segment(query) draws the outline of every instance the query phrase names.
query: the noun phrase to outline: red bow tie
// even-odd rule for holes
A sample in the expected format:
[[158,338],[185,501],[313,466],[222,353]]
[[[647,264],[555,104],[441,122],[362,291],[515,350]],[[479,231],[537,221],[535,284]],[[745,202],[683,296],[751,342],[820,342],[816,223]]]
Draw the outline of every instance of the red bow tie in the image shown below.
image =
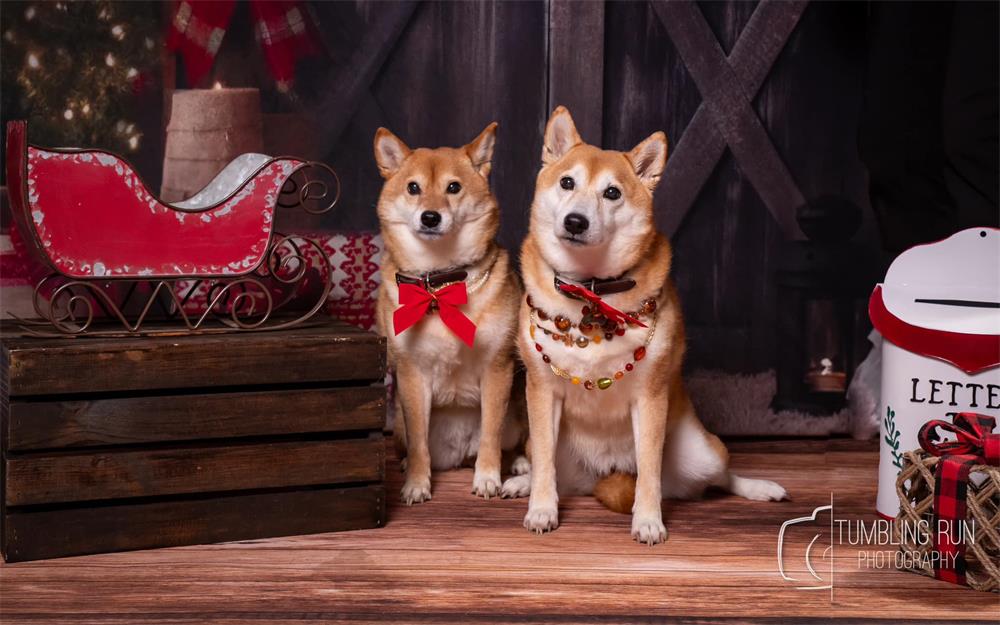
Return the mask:
[[591,303],[595,306],[603,313],[605,317],[619,324],[626,322],[637,325],[644,328],[648,327],[638,319],[604,302],[601,297],[585,287],[563,283],[559,285],[560,290],[585,300]]
[[[922,448],[930,454],[941,457],[956,455],[967,455],[975,457],[979,463],[1000,466],[1000,433],[992,434],[996,421],[993,417],[974,413],[958,413],[953,418],[952,424],[942,420],[933,420],[924,424],[919,431],[918,439]],[[944,430],[956,435],[957,440],[940,442],[941,436],[937,430]]]
[[405,283],[398,284],[400,306],[393,314],[394,335],[398,335],[417,323],[427,314],[432,302],[436,302],[441,320],[456,336],[472,348],[476,331],[476,327],[467,316],[458,309],[458,306],[468,303],[468,296],[465,282],[458,282],[432,292],[418,285]]

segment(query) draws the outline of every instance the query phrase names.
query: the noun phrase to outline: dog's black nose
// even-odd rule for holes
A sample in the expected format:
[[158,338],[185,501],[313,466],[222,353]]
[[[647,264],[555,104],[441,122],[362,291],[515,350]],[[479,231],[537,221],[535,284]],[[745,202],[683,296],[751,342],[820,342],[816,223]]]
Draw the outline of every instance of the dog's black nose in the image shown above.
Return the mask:
[[564,220],[564,228],[570,233],[576,235],[585,232],[589,227],[589,220],[584,216],[577,213],[569,213]]
[[421,215],[421,223],[428,228],[436,228],[441,222],[441,214],[435,211],[424,211]]

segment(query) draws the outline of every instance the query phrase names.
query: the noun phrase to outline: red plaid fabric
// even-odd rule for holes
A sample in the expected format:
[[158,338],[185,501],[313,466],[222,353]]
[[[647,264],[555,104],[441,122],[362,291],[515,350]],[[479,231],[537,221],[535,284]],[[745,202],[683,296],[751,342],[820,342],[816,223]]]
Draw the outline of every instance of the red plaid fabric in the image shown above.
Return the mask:
[[[934,525],[934,546],[940,557],[935,562],[935,575],[937,579],[957,584],[966,585],[965,543],[962,525],[967,517],[967,489],[972,466],[979,464],[988,464],[1000,466],[1000,434],[992,434],[996,424],[994,417],[973,413],[958,413],[951,423],[940,420],[933,420],[925,424],[919,432],[918,439],[922,448],[930,454],[941,457],[935,476]],[[938,429],[955,433],[956,441],[937,442],[941,440]]]
[[210,71],[227,29],[235,7],[235,0],[185,0],[180,2],[169,29],[166,42],[169,50],[180,52],[184,60],[185,69],[188,80],[192,86],[198,84]]
[[[255,37],[262,49],[266,63],[280,90],[288,90],[294,76],[295,63],[300,59],[318,53],[318,48],[302,2],[298,0],[250,0],[250,8],[254,23]],[[183,0],[179,4],[167,36],[168,49],[182,53],[189,83],[196,85],[209,73],[230,23],[235,6],[235,0]]]
[[304,8],[301,2],[268,2],[259,0],[250,3],[254,21],[255,36],[263,52],[265,61],[280,91],[288,91],[294,76],[295,64],[299,59],[316,54],[318,49],[310,33],[311,24],[306,20]]

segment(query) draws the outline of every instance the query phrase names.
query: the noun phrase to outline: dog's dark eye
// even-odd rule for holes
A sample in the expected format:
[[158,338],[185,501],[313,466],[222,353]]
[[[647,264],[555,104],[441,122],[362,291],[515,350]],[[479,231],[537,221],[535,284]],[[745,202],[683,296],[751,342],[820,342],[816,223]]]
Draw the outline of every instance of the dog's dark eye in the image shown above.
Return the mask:
[[606,198],[610,200],[617,200],[621,197],[621,193],[618,188],[613,186],[609,186],[605,191],[603,195]]
[[418,183],[414,182],[410,182],[407,186],[407,190],[410,195],[416,195],[420,194],[420,187]]
[[460,192],[462,187],[458,182],[451,182],[447,187],[447,193],[452,194],[456,194]]
[[560,187],[566,190],[571,190],[575,188],[575,181],[570,177],[566,176],[561,178],[560,183]]

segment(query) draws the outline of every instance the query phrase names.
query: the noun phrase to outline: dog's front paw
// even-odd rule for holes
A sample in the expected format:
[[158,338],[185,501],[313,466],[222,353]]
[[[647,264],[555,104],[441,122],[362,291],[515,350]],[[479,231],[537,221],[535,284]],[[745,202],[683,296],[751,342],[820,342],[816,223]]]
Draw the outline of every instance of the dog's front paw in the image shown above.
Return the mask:
[[499,471],[484,471],[476,470],[474,475],[472,491],[473,494],[487,499],[498,496],[501,489],[501,479]]
[[529,474],[531,469],[530,461],[523,455],[519,455],[513,462],[511,466],[511,474],[517,476]]
[[528,496],[530,493],[531,478],[529,474],[524,474],[520,475],[516,475],[506,480],[503,484],[501,491],[501,496],[505,498],[519,498]]
[[556,529],[558,526],[558,511],[556,506],[538,506],[534,507],[530,507],[524,519],[524,527],[533,532],[539,534]]
[[667,531],[661,519],[651,516],[640,515],[635,514],[632,520],[631,535],[637,542],[645,544],[652,545],[664,542],[667,538]]
[[401,500],[407,505],[428,501],[432,498],[429,478],[411,478],[406,481],[401,491]]

